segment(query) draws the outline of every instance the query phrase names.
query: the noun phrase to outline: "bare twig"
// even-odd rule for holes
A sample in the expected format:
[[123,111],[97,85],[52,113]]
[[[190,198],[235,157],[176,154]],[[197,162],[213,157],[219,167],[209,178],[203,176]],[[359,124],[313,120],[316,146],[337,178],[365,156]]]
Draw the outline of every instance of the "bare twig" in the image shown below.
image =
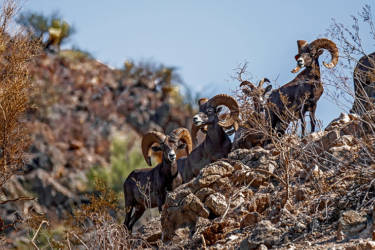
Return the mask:
[[21,201],[26,200],[34,200],[37,198],[33,197],[18,197],[18,198],[2,201],[0,201],[0,204],[5,204],[11,202]]
[[71,247],[69,237],[69,233],[68,231],[66,235],[67,239],[67,242],[69,250],[71,250]]
[[84,246],[86,249],[89,249],[85,243],[74,233],[72,233],[74,237],[78,239]]
[[35,248],[39,250],[38,246],[35,244],[35,240],[38,235],[41,228],[43,224],[47,224],[47,226],[49,225],[48,221],[44,220],[40,223],[40,224],[31,241],[31,242]]

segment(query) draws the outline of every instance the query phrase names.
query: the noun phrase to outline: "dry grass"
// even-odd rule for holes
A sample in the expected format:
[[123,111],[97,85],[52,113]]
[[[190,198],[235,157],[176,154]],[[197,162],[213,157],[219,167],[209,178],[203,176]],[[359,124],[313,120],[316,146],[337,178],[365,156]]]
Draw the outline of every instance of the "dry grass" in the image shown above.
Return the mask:
[[89,203],[81,206],[75,210],[73,217],[69,220],[66,226],[72,230],[67,231],[66,241],[69,245],[80,246],[90,249],[142,249],[149,246],[147,242],[141,238],[136,236],[132,236],[124,226],[116,220],[118,214],[123,215],[123,211],[118,209],[118,199],[115,193],[111,190],[102,182],[98,180],[96,187],[96,194],[90,195],[89,198]]

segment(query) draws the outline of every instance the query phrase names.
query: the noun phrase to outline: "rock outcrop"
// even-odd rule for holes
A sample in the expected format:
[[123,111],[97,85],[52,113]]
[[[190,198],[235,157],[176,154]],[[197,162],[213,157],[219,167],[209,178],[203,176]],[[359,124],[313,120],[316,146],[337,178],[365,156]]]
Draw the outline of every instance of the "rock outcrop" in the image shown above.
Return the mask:
[[[238,149],[230,153],[229,157],[205,166],[197,177],[168,194],[167,200],[161,215],[162,236],[161,240],[167,245],[189,249],[205,247],[212,249],[234,248],[239,249],[255,249],[303,247],[319,248],[324,241],[350,248],[355,242],[364,246],[373,244],[368,237],[372,237],[373,203],[375,192],[372,181],[375,176],[374,162],[365,151],[371,149],[372,145],[362,145],[367,140],[374,140],[375,136],[364,130],[359,117],[343,114],[323,131],[311,134],[304,138],[285,136],[283,144],[270,146],[266,149],[259,147],[248,149]],[[354,239],[365,238],[359,243]]]

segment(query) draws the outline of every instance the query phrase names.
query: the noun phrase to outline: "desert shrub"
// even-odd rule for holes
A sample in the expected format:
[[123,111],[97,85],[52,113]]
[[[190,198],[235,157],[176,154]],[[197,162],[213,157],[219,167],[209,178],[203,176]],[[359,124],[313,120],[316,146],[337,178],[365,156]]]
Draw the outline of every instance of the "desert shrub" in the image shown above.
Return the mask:
[[81,47],[75,46],[73,46],[70,50],[66,50],[60,51],[59,55],[64,58],[66,58],[72,60],[91,59],[95,58],[94,57],[90,52],[80,48]]
[[140,236],[132,236],[117,218],[121,211],[118,206],[118,195],[102,181],[98,179],[95,182],[95,193],[88,195],[88,203],[80,205],[73,210],[73,214],[68,218],[63,221],[51,223],[47,221],[45,217],[36,215],[30,216],[27,221],[28,227],[28,237],[30,241],[24,239],[20,239],[15,242],[17,249],[29,249],[33,246],[40,249],[74,249],[78,248],[91,249],[142,249],[150,245]]
[[149,246],[146,241],[139,236],[132,236],[122,224],[122,223],[118,221],[115,215],[121,213],[121,212],[117,205],[118,201],[117,194],[101,180],[97,180],[95,183],[95,187],[96,193],[89,196],[89,203],[81,206],[75,210],[72,218],[68,221],[66,225],[69,230],[67,232],[66,241],[68,245],[83,246],[89,249],[142,249]]
[[43,13],[33,12],[23,12],[16,18],[16,22],[20,25],[24,27],[28,34],[36,40],[42,41],[47,39],[50,28],[59,28],[59,27],[63,28],[63,37],[61,43],[66,42],[68,38],[72,36],[75,32],[75,28],[67,24],[58,12],[55,12],[49,15],[44,15]]
[[16,4],[12,1],[5,1],[0,16],[0,114],[0,174],[0,187],[14,174],[18,172],[22,172],[22,167],[24,166],[25,152],[29,144],[29,134],[26,128],[25,123],[24,115],[29,106],[29,94],[32,90],[32,86],[28,70],[28,66],[34,56],[38,54],[39,46],[20,30],[15,32],[9,30],[9,26],[13,19],[16,11]]

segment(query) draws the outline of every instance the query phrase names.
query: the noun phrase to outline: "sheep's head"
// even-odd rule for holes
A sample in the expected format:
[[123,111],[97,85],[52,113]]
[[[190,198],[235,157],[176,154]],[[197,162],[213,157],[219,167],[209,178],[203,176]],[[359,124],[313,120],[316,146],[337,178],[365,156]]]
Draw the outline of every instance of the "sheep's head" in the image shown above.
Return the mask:
[[[229,128],[233,126],[237,129],[238,125],[237,125],[239,113],[239,107],[237,101],[232,97],[225,94],[219,94],[210,99],[209,100],[205,98],[199,100],[198,105],[199,103],[199,113],[193,117],[193,124],[198,127],[210,124],[217,123],[224,128]],[[220,120],[219,117],[220,112],[223,108],[219,106],[225,106],[229,109],[230,113],[229,117],[225,120]]]
[[184,128],[179,128],[174,130],[167,136],[162,133],[153,131],[148,133],[143,137],[142,142],[142,149],[143,155],[148,165],[151,166],[151,150],[155,152],[162,152],[162,159],[168,163],[172,163],[176,161],[177,157],[177,151],[184,149],[187,156],[191,152],[192,148],[192,142],[190,134],[188,130]]
[[307,41],[301,40],[297,40],[298,49],[298,53],[295,57],[297,62],[297,66],[292,71],[292,73],[296,73],[305,66],[307,68],[312,66],[318,60],[319,56],[323,53],[323,49],[328,50],[331,54],[332,59],[330,63],[323,62],[323,65],[328,68],[332,68],[335,67],[338,61],[338,51],[337,47],[334,42],[330,40],[325,38],[321,38],[316,40],[309,44]]
[[263,105],[265,101],[265,97],[268,92],[272,89],[272,85],[268,85],[265,89],[263,86],[264,82],[270,83],[270,81],[266,78],[262,78],[264,79],[260,80],[257,87],[255,85],[248,81],[244,81],[239,85],[242,89],[243,93],[251,97],[253,102],[255,111],[258,112],[262,112],[264,108]]

